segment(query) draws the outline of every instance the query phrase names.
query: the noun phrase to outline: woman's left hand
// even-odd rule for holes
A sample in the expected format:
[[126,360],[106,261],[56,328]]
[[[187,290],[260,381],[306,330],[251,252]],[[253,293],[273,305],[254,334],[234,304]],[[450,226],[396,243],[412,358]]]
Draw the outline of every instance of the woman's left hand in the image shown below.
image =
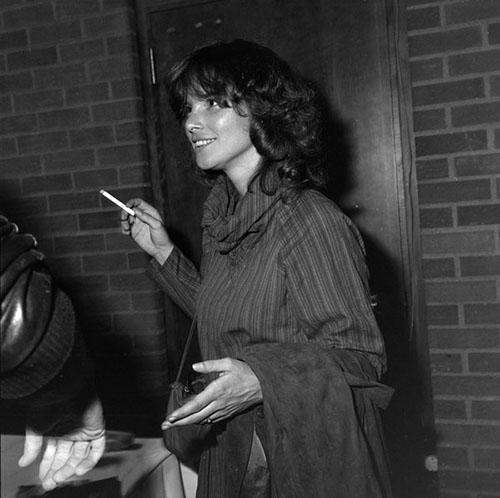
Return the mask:
[[253,371],[245,362],[231,358],[217,359],[194,364],[193,369],[197,372],[205,374],[216,372],[220,375],[213,381],[200,393],[181,407],[170,414],[168,418],[162,424],[162,429],[198,423],[214,423],[225,419],[262,401],[262,393],[260,383]]

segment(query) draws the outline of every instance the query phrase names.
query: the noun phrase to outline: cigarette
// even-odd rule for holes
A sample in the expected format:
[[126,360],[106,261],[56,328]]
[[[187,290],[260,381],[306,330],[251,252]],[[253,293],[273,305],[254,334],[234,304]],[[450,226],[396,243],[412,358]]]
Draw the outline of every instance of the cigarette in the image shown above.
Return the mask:
[[112,195],[106,191],[102,189],[98,192],[102,195],[132,216],[136,216],[136,214],[133,210],[117,199]]

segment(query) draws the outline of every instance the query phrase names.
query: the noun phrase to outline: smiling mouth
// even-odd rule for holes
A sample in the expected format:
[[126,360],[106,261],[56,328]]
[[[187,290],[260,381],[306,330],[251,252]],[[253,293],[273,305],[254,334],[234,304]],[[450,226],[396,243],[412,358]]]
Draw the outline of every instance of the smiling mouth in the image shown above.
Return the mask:
[[197,140],[193,142],[193,146],[195,150],[197,150],[204,147],[208,145],[216,140],[215,138],[211,138],[209,139]]

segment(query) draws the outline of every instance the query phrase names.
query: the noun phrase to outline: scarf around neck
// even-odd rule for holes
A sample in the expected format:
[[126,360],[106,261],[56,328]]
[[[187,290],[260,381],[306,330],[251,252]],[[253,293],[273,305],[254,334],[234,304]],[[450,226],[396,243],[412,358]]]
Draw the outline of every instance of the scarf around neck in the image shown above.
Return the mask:
[[205,203],[202,221],[202,228],[215,243],[218,250],[221,254],[227,254],[239,247],[250,248],[260,239],[273,215],[278,202],[282,197],[282,189],[278,188],[274,194],[268,196],[261,189],[257,178],[249,186],[248,191],[241,197],[232,183],[224,174],[217,181],[210,193]]

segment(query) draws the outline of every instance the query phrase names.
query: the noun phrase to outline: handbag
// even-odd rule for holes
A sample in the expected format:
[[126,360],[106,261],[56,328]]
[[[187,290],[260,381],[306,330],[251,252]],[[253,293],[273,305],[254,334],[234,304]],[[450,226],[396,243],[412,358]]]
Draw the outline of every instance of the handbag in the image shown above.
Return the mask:
[[[211,429],[211,425],[199,424],[192,424],[186,426],[176,427],[172,427],[163,431],[163,440],[166,448],[184,463],[197,465],[203,449],[205,441]],[[170,393],[167,407],[166,418],[175,410],[180,407],[197,394],[201,392],[212,379],[206,375],[199,375],[191,381],[187,375],[184,382],[180,381],[182,376],[187,356],[193,338],[196,322],[196,316],[192,322],[181,359],[175,381],[170,386]]]

